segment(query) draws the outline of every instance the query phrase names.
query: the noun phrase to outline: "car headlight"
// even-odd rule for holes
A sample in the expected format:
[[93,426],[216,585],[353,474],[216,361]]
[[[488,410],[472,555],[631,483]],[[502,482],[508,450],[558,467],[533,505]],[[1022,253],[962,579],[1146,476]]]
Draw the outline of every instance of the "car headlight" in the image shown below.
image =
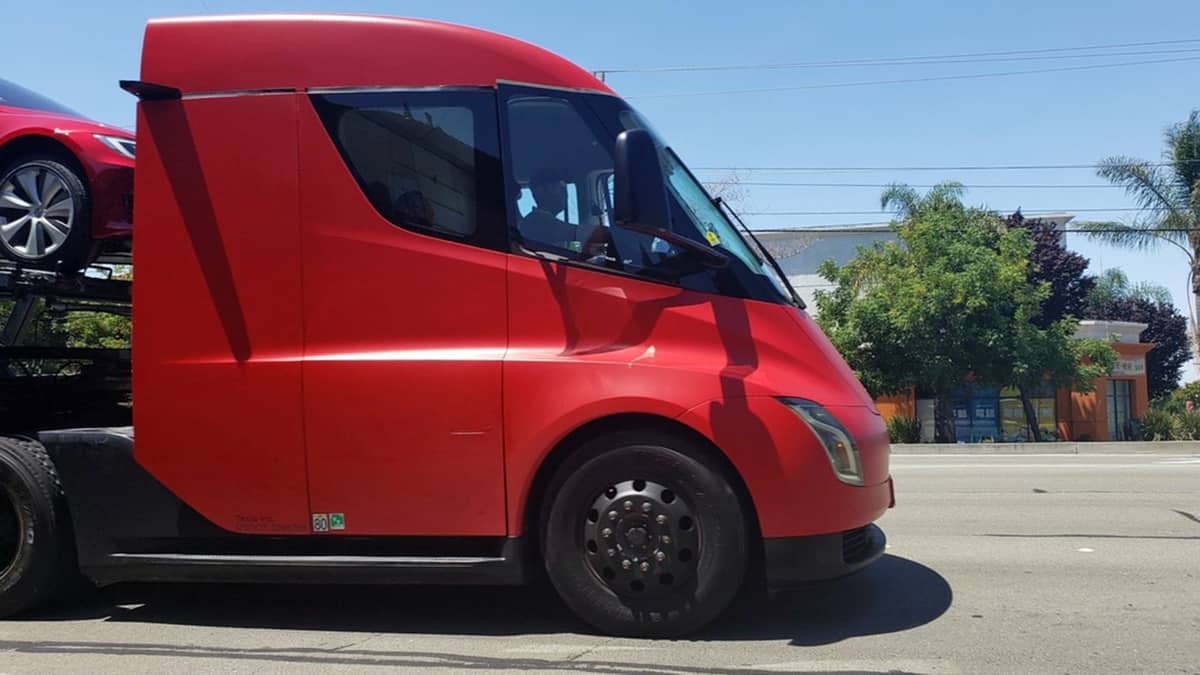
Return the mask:
[[135,150],[136,144],[134,140],[123,137],[94,134],[95,138],[119,154],[131,159],[135,159]]
[[836,476],[841,482],[858,486],[864,485],[864,480],[859,449],[848,431],[841,422],[822,406],[812,401],[798,398],[780,398],[779,400],[801,419],[810,429],[824,448]]

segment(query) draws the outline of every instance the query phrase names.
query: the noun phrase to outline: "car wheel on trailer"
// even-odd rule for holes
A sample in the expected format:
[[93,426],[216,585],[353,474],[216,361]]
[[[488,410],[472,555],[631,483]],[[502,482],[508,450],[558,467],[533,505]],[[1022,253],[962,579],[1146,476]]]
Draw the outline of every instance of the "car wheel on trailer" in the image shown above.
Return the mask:
[[642,637],[675,637],[694,631],[713,621],[734,602],[746,576],[749,546],[745,511],[723,468],[710,460],[704,450],[682,438],[656,431],[621,431],[588,441],[560,467],[551,483],[549,507],[542,519],[542,553],[548,576],[565,603],[583,620],[609,634]]
[[0,254],[12,261],[38,268],[74,273],[86,265],[91,243],[90,200],[85,177],[63,162],[63,158],[50,153],[40,152],[18,156],[0,166]]
[[32,608],[45,601],[71,581],[74,571],[74,557],[69,536],[70,528],[60,483],[54,467],[44,448],[39,443],[11,438],[0,438],[0,616],[7,616]]

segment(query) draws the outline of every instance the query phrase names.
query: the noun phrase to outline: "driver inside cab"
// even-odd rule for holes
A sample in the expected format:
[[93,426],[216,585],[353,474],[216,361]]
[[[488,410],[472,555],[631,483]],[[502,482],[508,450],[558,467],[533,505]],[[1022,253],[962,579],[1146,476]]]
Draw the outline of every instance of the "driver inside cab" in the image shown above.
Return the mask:
[[535,205],[531,211],[523,217],[519,225],[520,232],[525,239],[566,249],[573,248],[572,243],[578,241],[578,227],[560,219],[559,214],[566,211],[568,196],[566,183],[559,175],[549,171],[542,171],[532,177],[529,186]]

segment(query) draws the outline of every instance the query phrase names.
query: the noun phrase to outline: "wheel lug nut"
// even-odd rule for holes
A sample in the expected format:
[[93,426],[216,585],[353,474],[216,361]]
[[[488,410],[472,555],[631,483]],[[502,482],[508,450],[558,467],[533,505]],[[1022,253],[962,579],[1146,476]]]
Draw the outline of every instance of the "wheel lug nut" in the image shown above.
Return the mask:
[[653,509],[652,504],[649,502],[644,502],[642,505],[642,511],[648,513]]
[[668,521],[666,514],[661,514],[656,517],[656,522],[660,525],[666,525]]
[[607,554],[610,558],[616,556],[616,551],[614,548],[610,548],[608,549],[607,550]]
[[655,555],[656,561],[661,562],[665,561],[666,557],[665,553],[661,551],[657,551]]
[[631,569],[632,565],[631,561],[627,559],[626,559],[622,561],[622,568],[626,570],[627,570]]
[[651,566],[649,562],[642,562],[640,568],[642,572],[649,572]]
[[604,528],[602,531],[602,536],[607,539],[608,538],[612,538],[610,537],[614,534],[611,528]]
[[661,540],[662,543],[668,545],[671,543],[671,537],[668,535],[662,535]]
[[625,511],[632,511],[633,507],[633,503],[631,500],[627,500],[623,503],[623,507]]
[[618,519],[619,515],[616,510],[612,510],[608,512],[608,516],[609,520],[614,521]]

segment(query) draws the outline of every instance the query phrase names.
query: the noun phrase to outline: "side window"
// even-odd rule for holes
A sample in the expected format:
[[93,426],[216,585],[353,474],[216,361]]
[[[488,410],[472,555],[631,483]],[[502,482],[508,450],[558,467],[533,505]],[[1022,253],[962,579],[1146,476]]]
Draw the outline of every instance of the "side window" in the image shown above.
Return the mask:
[[542,250],[624,271],[652,276],[661,263],[679,253],[661,240],[611,226],[613,147],[615,135],[603,128],[592,110],[579,104],[571,94],[546,92],[522,92],[508,97],[505,103],[510,167],[510,207],[521,242],[530,249]]
[[380,215],[396,225],[452,239],[492,244],[503,242],[503,210],[494,93],[483,91],[389,92],[321,93],[311,96],[318,114],[362,191]]
[[517,230],[524,244],[530,248],[579,252],[595,228],[605,226],[603,209],[594,190],[587,189],[587,182],[597,171],[612,170],[611,154],[587,122],[566,98],[549,95],[512,96],[507,102],[508,136],[512,179],[516,182],[508,188],[515,203],[513,210]]

